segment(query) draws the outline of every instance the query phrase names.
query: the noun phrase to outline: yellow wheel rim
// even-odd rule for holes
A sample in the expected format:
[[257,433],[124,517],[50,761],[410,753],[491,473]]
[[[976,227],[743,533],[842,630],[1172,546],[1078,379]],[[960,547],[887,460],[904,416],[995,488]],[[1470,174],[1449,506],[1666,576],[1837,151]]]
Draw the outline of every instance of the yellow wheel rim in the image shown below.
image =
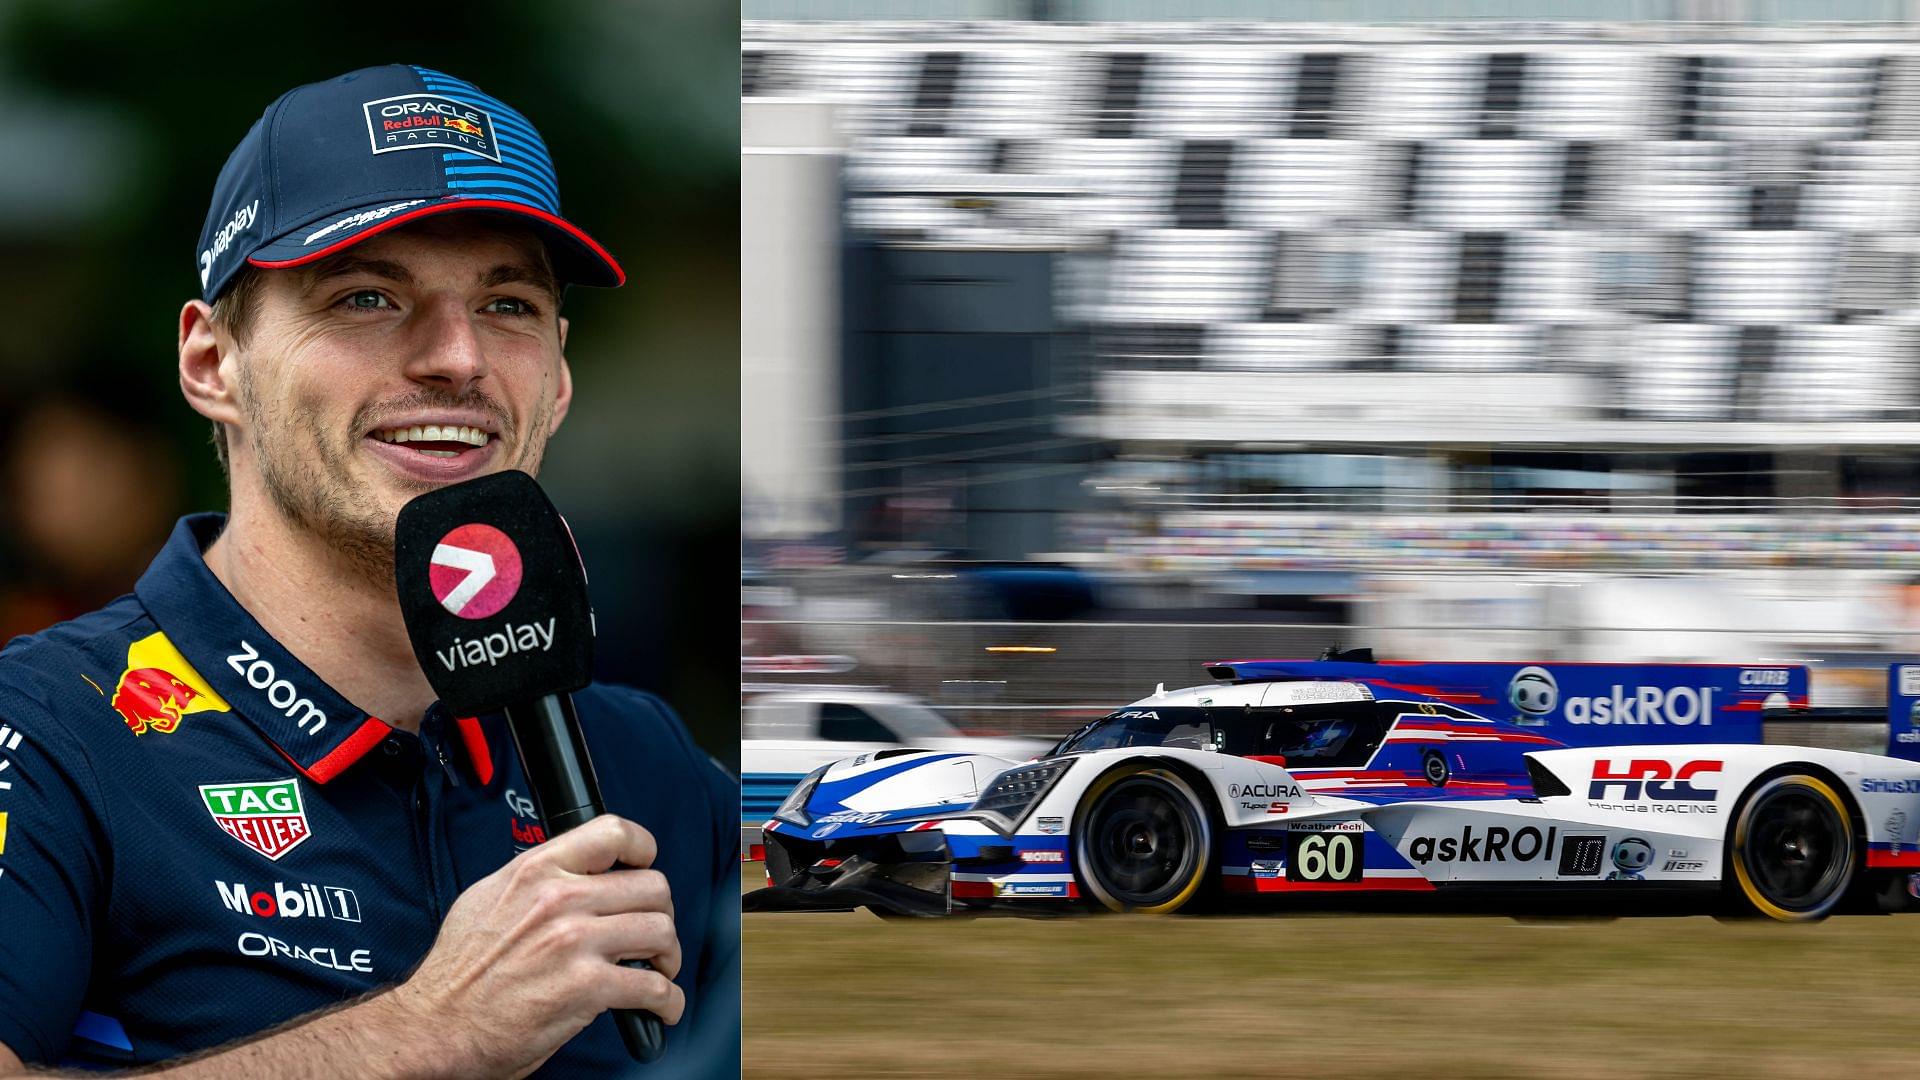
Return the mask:
[[[1111,910],[1144,914],[1165,914],[1174,912],[1193,898],[1203,883],[1211,861],[1211,854],[1207,842],[1207,831],[1203,825],[1201,832],[1195,839],[1198,850],[1191,876],[1176,895],[1158,904],[1139,906],[1127,905],[1110,898],[1105,889],[1099,888],[1091,871],[1076,865],[1076,871],[1086,877],[1090,892]],[[1190,792],[1191,788],[1184,779],[1169,771],[1148,766],[1120,767],[1097,780],[1083,797],[1081,805],[1090,809],[1097,804],[1102,796],[1120,781],[1144,775],[1153,776]],[[1085,845],[1086,814],[1082,813],[1076,824],[1076,852]],[[1195,807],[1202,814],[1206,813],[1203,808]]]
[[[1747,865],[1746,841],[1752,802],[1742,809],[1734,837],[1732,859],[1736,880],[1746,899],[1765,916],[1782,921],[1807,921],[1824,913],[1825,909],[1803,912],[1782,908],[1763,895],[1756,885]],[[1815,792],[1831,806],[1845,827],[1850,819],[1845,803],[1832,787],[1817,777],[1806,775],[1792,775],[1775,778],[1775,782],[1796,784]],[[1849,838],[1848,851],[1851,859],[1851,842]]]

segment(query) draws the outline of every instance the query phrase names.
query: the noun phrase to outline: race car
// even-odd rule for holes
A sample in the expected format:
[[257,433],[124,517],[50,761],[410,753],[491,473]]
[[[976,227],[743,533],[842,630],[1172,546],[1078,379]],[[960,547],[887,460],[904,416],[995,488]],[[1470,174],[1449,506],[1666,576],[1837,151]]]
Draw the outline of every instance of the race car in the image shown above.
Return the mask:
[[821,766],[800,782],[765,827],[768,887],[747,896],[747,911],[869,907],[880,913],[934,915],[990,906],[1097,905],[1118,911],[1173,913],[1208,895],[1507,889],[1721,890],[1746,911],[1786,921],[1822,919],[1849,897],[1904,899],[1920,866],[1920,762],[1857,752],[1750,743],[1646,742],[1637,745],[1569,747],[1542,730],[1491,718],[1392,682],[1282,676],[1244,665],[1217,684],[1156,693],[1089,724],[1031,763],[980,754],[886,749]]

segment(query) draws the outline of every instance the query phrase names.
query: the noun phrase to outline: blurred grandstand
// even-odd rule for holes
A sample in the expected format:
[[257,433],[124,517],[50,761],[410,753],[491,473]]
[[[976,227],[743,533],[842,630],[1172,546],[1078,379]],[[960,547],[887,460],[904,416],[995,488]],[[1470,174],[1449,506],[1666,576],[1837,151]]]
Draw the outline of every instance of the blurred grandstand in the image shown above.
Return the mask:
[[[1266,23],[1252,3],[1175,4],[957,3],[946,21],[909,20],[902,5],[747,4],[743,38],[743,455],[749,652],[854,656],[852,680],[917,691],[981,728],[1059,731],[1080,710],[1198,677],[1200,659],[1313,654],[1336,639],[1414,658],[1814,661],[1816,702],[1871,704],[1887,658],[1920,646],[1920,33],[1909,5],[1677,3],[1668,21],[1600,22],[1614,5],[1559,4],[1549,20],[1519,5],[1286,5],[1330,21]],[[1084,601],[1034,605],[1037,583],[1079,577]]]

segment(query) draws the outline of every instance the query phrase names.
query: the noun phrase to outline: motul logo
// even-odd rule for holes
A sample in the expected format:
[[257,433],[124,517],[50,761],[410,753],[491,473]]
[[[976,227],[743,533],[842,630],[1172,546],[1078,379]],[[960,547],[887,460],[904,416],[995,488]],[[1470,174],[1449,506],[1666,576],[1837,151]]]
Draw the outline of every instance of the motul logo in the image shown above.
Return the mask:
[[1717,798],[1718,786],[1702,786],[1691,782],[1699,775],[1722,772],[1723,760],[1695,760],[1677,764],[1661,759],[1633,759],[1618,767],[1611,759],[1595,760],[1588,799],[1607,800],[1609,790],[1619,791],[1617,798],[1625,802],[1644,799],[1671,801],[1708,802]]

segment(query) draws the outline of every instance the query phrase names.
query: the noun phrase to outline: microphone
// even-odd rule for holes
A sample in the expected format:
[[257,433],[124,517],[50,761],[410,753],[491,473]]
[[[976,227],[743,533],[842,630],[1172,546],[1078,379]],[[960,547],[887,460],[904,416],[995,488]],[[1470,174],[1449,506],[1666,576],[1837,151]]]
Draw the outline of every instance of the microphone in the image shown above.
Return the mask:
[[[570,693],[590,683],[594,626],[582,563],[568,527],[536,482],[522,471],[505,471],[434,490],[410,500],[398,514],[395,538],[395,576],[401,610],[414,651],[433,690],[453,716],[503,711],[529,783],[531,797],[550,835],[557,835],[606,813]],[[643,1063],[658,1059],[665,1043],[660,1019],[647,1011],[619,1009],[614,1019],[630,1056]],[[628,959],[625,967],[649,968],[644,960]]]

